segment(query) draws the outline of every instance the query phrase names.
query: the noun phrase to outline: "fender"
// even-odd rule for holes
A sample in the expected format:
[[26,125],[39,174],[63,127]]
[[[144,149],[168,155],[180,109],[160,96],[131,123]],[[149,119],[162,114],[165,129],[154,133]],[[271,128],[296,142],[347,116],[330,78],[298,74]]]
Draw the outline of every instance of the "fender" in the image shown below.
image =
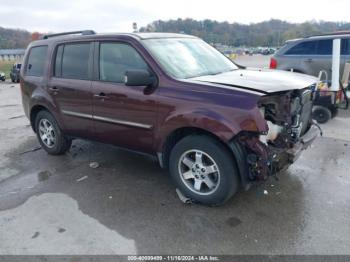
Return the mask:
[[[242,115],[234,117],[232,115],[230,119],[224,115],[206,108],[199,108],[194,111],[176,111],[176,114],[170,114],[162,121],[158,124],[159,128],[155,140],[155,147],[158,152],[162,152],[164,143],[165,143],[169,135],[176,130],[182,128],[198,128],[206,131],[214,135],[224,142],[228,144],[231,139],[242,130],[256,132],[260,129],[256,123],[255,115],[242,117]],[[242,121],[235,121],[235,119],[242,119]]]
[[[44,93],[42,89],[36,89],[31,95],[29,107],[29,120],[31,120],[30,117],[33,109],[38,106],[45,107],[54,117],[58,123],[59,127],[63,130],[64,130],[64,125],[62,119],[61,114],[58,113],[59,111],[51,96],[45,92]],[[33,128],[34,130],[34,123],[31,123]]]

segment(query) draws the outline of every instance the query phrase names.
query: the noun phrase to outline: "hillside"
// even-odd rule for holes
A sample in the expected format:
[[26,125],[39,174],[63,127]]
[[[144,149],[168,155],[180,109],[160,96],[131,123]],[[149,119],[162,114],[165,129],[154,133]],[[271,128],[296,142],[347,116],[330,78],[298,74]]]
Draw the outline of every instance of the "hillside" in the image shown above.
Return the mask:
[[8,29],[0,27],[0,49],[24,48],[28,45],[31,40],[31,33],[27,31],[23,30],[15,29]]
[[[235,46],[279,46],[283,44],[285,40],[307,36],[315,34],[330,32],[341,30],[350,30],[350,22],[344,22],[340,23],[323,21],[319,22],[312,21],[298,24],[274,19],[258,23],[253,23],[248,25],[244,24],[223,22],[219,22],[212,20],[205,20],[199,21],[190,19],[182,19],[163,21],[161,20],[155,21],[139,30],[143,32],[149,31],[154,32],[171,32],[191,34],[198,36],[211,43],[220,43]],[[31,33],[27,31],[18,29],[8,29],[0,27],[0,49],[15,48],[24,48],[31,42]]]
[[315,34],[323,33],[341,30],[350,30],[350,23],[323,22],[318,22],[312,21],[299,24],[286,22],[285,21],[273,19],[268,21],[246,25],[237,23],[219,22],[211,20],[207,20],[199,21],[191,19],[178,19],[165,21],[159,20],[141,28],[140,31],[165,32],[169,32],[184,33],[198,36],[211,43],[220,43],[228,45],[239,46],[279,46],[285,42],[285,40],[307,36]]

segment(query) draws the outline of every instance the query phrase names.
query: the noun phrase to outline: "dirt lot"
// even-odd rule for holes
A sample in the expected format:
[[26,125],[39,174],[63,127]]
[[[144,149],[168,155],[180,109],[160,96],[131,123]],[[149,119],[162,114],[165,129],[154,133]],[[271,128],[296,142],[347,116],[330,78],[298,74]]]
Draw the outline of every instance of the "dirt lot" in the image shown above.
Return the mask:
[[[235,198],[222,207],[212,208],[196,205],[185,205],[180,202],[166,172],[160,169],[155,159],[130,153],[110,146],[75,139],[71,151],[65,155],[57,157],[47,155],[43,150],[37,148],[38,142],[22,110],[18,85],[0,83],[0,155],[0,254],[209,254],[350,254],[350,228],[349,224],[350,210],[350,113],[344,112],[324,126],[324,137],[320,137],[309,150],[305,151],[299,160],[276,180],[272,179],[262,185],[254,187],[250,191],[238,193]],[[99,161],[100,167],[94,170],[88,166],[91,161]]]

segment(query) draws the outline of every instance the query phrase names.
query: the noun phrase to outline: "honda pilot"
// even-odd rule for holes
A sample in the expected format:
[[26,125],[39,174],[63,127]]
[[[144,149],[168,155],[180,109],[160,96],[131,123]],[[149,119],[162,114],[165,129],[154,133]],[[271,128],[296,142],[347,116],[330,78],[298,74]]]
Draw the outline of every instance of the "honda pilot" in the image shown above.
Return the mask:
[[97,141],[152,155],[158,158],[161,167],[168,169],[176,187],[185,196],[197,202],[210,205],[222,204],[233,196],[240,188],[247,189],[254,181],[263,180],[287,167],[297,159],[303,149],[307,148],[320,133],[311,120],[312,91],[317,79],[306,75],[266,69],[248,69],[238,66],[211,46],[200,39],[190,35],[161,33],[96,34],[92,31],[80,31],[45,36],[40,40],[31,43],[27,49],[21,71],[20,82],[24,110],[41,145],[49,154],[56,155],[62,154],[69,150],[73,139],[80,138]]

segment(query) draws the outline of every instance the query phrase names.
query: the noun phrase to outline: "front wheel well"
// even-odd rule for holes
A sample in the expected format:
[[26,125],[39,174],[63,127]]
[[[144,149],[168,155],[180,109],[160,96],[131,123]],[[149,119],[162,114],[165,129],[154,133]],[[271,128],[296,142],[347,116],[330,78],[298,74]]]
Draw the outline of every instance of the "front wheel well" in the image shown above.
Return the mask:
[[47,111],[49,110],[45,107],[40,105],[38,105],[34,106],[31,110],[30,115],[30,120],[31,126],[34,132],[36,132],[35,127],[35,121],[36,117],[39,112],[44,110]]
[[168,136],[164,144],[163,143],[163,148],[160,161],[161,161],[161,165],[165,168],[168,168],[169,164],[169,161],[170,153],[172,149],[179,141],[185,137],[192,135],[201,135],[211,137],[213,138],[222,144],[229,150],[230,150],[229,146],[219,138],[219,137],[212,133],[206,130],[200,128],[192,127],[183,127],[185,128],[180,128],[175,130],[169,135]]

